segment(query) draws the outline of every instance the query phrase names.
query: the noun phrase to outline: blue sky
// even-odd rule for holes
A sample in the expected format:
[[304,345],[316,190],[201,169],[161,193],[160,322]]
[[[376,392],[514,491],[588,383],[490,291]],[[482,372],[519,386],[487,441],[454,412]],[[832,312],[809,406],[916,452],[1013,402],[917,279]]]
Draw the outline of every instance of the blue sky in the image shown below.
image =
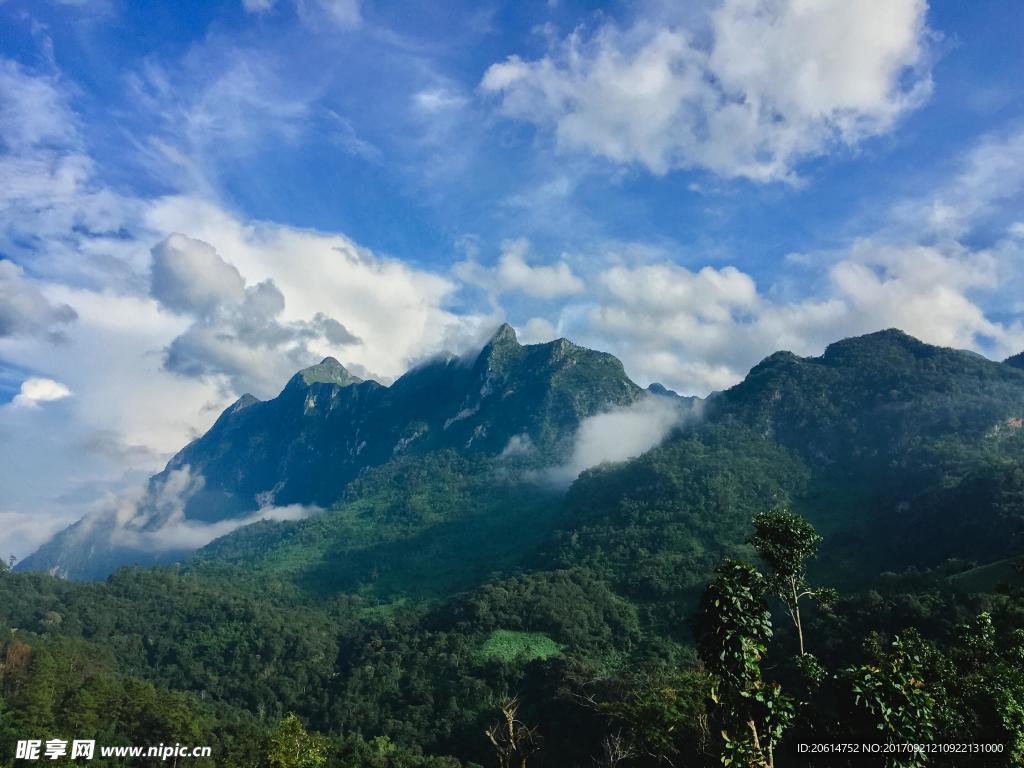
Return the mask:
[[529,342],[564,336],[620,355],[633,377],[700,394],[735,383],[760,358],[779,348],[815,355],[836,338],[896,325],[932,343],[971,348],[998,360],[1024,348],[1024,105],[1022,24],[1017,3],[904,0],[715,0],[693,3],[496,2],[475,4],[357,0],[232,0],[173,4],[122,0],[0,1],[0,534],[0,549],[23,555],[56,529],[98,505],[123,504],[140,482],[244,390],[271,397],[294,369],[330,353],[359,373],[388,381],[425,355],[470,349],[505,319]]

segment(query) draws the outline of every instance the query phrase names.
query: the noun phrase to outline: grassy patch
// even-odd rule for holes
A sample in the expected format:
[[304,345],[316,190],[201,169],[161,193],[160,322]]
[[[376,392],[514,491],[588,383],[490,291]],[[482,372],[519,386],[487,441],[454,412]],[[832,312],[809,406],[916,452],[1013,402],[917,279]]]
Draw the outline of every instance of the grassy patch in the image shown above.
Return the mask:
[[948,578],[949,582],[959,589],[972,592],[995,591],[1002,585],[1019,586],[1024,584],[1024,576],[1019,569],[1020,559],[1015,557],[974,568],[952,576]]
[[561,647],[553,640],[545,634],[536,632],[525,632],[499,629],[494,631],[482,645],[479,650],[479,655],[482,659],[509,662],[526,662],[538,659],[544,659],[560,655]]

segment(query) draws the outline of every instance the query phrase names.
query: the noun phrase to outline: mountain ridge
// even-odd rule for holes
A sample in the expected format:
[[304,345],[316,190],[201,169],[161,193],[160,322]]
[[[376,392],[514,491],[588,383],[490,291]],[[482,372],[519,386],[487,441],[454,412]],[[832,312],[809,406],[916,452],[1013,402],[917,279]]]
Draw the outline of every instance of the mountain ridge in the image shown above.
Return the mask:
[[[186,445],[150,481],[138,512],[140,530],[153,532],[177,514],[184,523],[210,524],[246,518],[265,508],[297,505],[328,506],[342,495],[344,488],[366,470],[406,454],[451,449],[496,456],[517,439],[534,451],[540,463],[564,454],[580,421],[607,409],[628,405],[643,396],[643,390],[629,379],[620,361],[606,353],[586,349],[563,339],[542,344],[520,345],[513,328],[503,323],[475,357],[434,359],[412,369],[389,386],[354,376],[332,357],[296,373],[276,397],[264,402],[245,394],[226,409],[206,433]],[[82,536],[90,526],[75,524],[22,562],[22,568],[96,577],[125,562],[160,562],[178,558],[180,551],[157,557],[115,551],[95,535]],[[181,509],[157,502],[163,488],[184,472],[192,482],[181,496]],[[89,560],[106,562],[97,570],[85,566]],[[109,523],[97,529],[110,534]]]
[[[295,374],[277,397],[263,402],[245,394],[225,410],[207,432],[181,449],[150,482],[139,513],[141,532],[154,533],[172,518],[187,525],[215,525],[245,520],[278,507],[343,505],[347,487],[367,472],[397,461],[411,461],[448,451],[494,469],[492,460],[513,461],[519,472],[535,472],[565,460],[579,425],[588,417],[653,397],[692,407],[694,402],[655,384],[644,390],[630,380],[618,358],[561,339],[536,345],[520,345],[513,328],[504,323],[474,357],[437,357],[411,369],[388,387],[350,374],[336,359],[328,358]],[[928,345],[894,328],[831,343],[819,357],[800,357],[786,350],[771,354],[755,365],[741,383],[707,398],[700,417],[707,423],[738,423],[816,466],[835,472],[860,472],[863,466],[886,476],[900,476],[900,467],[935,449],[930,436],[955,433],[980,441],[994,429],[1009,440],[1018,432],[1011,427],[1024,415],[1024,371],[964,351]],[[24,561],[20,567],[95,578],[124,563],[138,561],[138,553],[116,551],[95,536],[76,541],[89,525],[75,524]],[[157,502],[174,480],[185,487],[178,505]],[[173,549],[141,562],[171,562],[187,554]]]

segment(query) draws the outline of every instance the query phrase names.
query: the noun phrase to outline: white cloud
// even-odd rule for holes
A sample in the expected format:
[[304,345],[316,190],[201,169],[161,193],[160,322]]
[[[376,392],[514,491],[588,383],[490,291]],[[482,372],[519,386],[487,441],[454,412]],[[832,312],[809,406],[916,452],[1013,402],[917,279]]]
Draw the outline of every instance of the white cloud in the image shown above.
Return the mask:
[[[331,20],[338,25],[344,27],[358,27],[362,21],[360,0],[313,0],[312,4],[319,7],[327,16]],[[304,7],[302,1],[300,0],[300,8]]]
[[276,0],[242,0],[242,4],[245,10],[251,13],[262,13],[270,10],[276,5]]
[[118,494],[109,494],[91,505],[86,515],[65,533],[65,546],[85,549],[94,546],[102,550],[109,545],[119,550],[134,550],[141,554],[168,553],[181,555],[195,550],[242,527],[264,520],[281,521],[300,520],[323,511],[320,507],[294,504],[282,507],[264,506],[247,515],[209,523],[185,517],[185,506],[188,499],[204,485],[202,476],[193,474],[187,465],[173,471],[146,490],[134,489]]
[[[559,324],[569,336],[620,355],[630,374],[641,382],[658,381],[684,392],[701,394],[735,384],[761,357],[781,348],[805,355],[819,354],[830,341],[894,326],[933,344],[970,349],[1000,360],[1024,347],[1019,284],[1024,274],[1024,251],[1015,204],[1024,195],[1024,130],[984,137],[960,159],[950,177],[929,192],[897,203],[874,230],[836,251],[790,254],[785,261],[800,271],[803,283],[818,286],[797,298],[771,284],[758,286],[751,276],[734,267],[707,267],[693,271],[669,262],[665,255],[609,256],[593,280],[601,289],[595,300],[562,307]],[[947,213],[938,218],[930,214],[942,210]]]
[[[245,383],[261,395],[273,395],[296,369],[331,354],[362,374],[388,379],[398,375],[414,360],[472,336],[481,318],[451,313],[445,306],[457,286],[444,276],[374,254],[342,236],[238,219],[217,205],[190,194],[145,199],[115,193],[101,183],[97,167],[83,149],[76,115],[69,110],[59,79],[1,61],[4,75],[16,85],[0,92],[0,100],[18,97],[0,121],[0,251],[31,267],[31,279],[10,261],[1,261],[3,301],[0,312],[7,335],[0,334],[0,360],[32,377],[60,382],[75,394],[59,408],[0,407],[0,486],[5,514],[37,516],[40,531],[81,514],[97,496],[136,487],[174,452],[205,430]],[[194,109],[169,114],[200,122],[209,118],[212,136],[225,138],[244,128],[244,116],[215,108],[213,94]],[[165,354],[176,342],[181,367],[201,365],[203,376],[184,377],[164,368]],[[0,551],[19,548],[26,537],[0,530]],[[56,329],[66,338],[58,353],[38,339]],[[150,250],[176,232],[188,239],[168,239],[155,255]],[[23,132],[16,118],[23,115],[34,133]],[[160,304],[150,293],[154,267]],[[110,450],[93,450],[100,435]],[[160,93],[162,79],[154,74],[152,88]]]
[[640,165],[659,175],[678,168],[702,168],[723,176],[767,181],[793,178],[794,167],[802,160],[888,132],[902,115],[922,104],[932,84],[927,71],[929,31],[925,24],[925,0],[867,0],[858,4],[835,0],[726,0],[709,14],[709,44],[682,27],[641,22],[626,31],[609,22],[590,36],[579,28],[541,58],[530,62],[515,55],[488,68],[481,82],[482,91],[497,95],[502,114],[552,129],[559,149],[586,152],[620,163]]
[[151,272],[151,294],[162,304],[173,311],[208,316],[224,305],[239,305],[245,300],[245,282],[238,270],[220,258],[215,249],[207,243],[174,233],[151,249],[153,260]]
[[77,315],[69,305],[53,303],[48,299],[38,285],[26,278],[22,269],[11,261],[0,259],[0,337],[20,335],[46,337],[52,340],[60,340],[63,336],[62,328],[76,319]]
[[[93,183],[94,163],[85,151],[77,115],[71,109],[60,80],[56,75],[32,71],[0,56],[0,254],[18,263],[31,258],[35,286],[41,291],[41,281],[59,274],[61,279],[109,286],[124,280],[125,239],[122,234],[136,232],[131,221],[136,210],[131,201]],[[19,280],[13,290],[24,298],[34,284]],[[5,267],[5,282],[12,280],[10,267]]]
[[563,260],[543,265],[531,265],[525,260],[530,245],[525,239],[504,240],[497,265],[493,268],[487,268],[472,260],[459,262],[453,266],[453,274],[464,282],[479,286],[495,296],[507,293],[520,293],[534,298],[551,299],[581,293],[585,287],[583,281],[574,274],[568,264]]
[[[296,0],[296,6],[299,14],[307,24],[316,25],[322,17],[340,27],[357,27],[362,23],[361,0]],[[274,9],[277,4],[278,0],[242,0],[242,6],[249,13],[263,14]]]
[[37,377],[33,377],[24,381],[21,385],[20,390],[13,399],[11,405],[15,407],[28,408],[38,408],[40,404],[57,401],[71,396],[71,391],[64,385],[51,379]]
[[0,134],[8,152],[15,154],[43,146],[65,146],[77,142],[76,120],[70,118],[66,100],[54,76],[32,75],[15,61],[0,58]]
[[464,96],[446,87],[437,86],[422,90],[414,94],[413,101],[416,108],[426,113],[437,113],[460,109],[466,105],[467,101]]
[[104,503],[87,520],[83,530],[89,533],[97,525],[104,529],[102,535],[118,546],[149,552],[195,550],[228,533],[261,520],[294,521],[322,512],[319,507],[294,504],[281,507],[265,506],[245,516],[208,523],[185,518],[185,504],[190,495],[203,485],[203,477],[192,474],[188,465],[169,473],[168,477],[151,492],[140,496],[127,495]]
[[555,325],[546,319],[541,317],[533,317],[528,320],[525,325],[517,329],[517,335],[522,343],[529,344],[544,343],[558,338],[559,334],[558,330]]
[[[156,231],[178,231],[215,246],[219,258],[236,268],[248,282],[246,303],[257,284],[273,281],[261,290],[261,299],[279,301],[270,307],[281,311],[273,317],[284,329],[307,328],[321,314],[323,320],[335,319],[363,344],[331,345],[326,327],[323,340],[309,339],[310,356],[317,359],[331,353],[345,363],[354,362],[386,379],[402,374],[413,359],[438,352],[465,327],[476,327],[476,316],[457,316],[444,307],[457,286],[451,280],[393,259],[383,258],[340,235],[331,235],[267,223],[244,223],[215,206],[193,198],[166,198],[156,202],[148,211],[147,224]],[[274,362],[263,357],[265,367]],[[292,348],[281,346],[282,353]]]
[[545,479],[561,484],[571,483],[582,471],[606,462],[620,462],[640,455],[661,443],[687,416],[689,412],[680,401],[668,397],[646,396],[632,404],[589,417],[582,421],[577,430],[571,455],[567,463],[542,473]]
[[1024,324],[1019,319],[1001,322],[989,319],[977,298],[1000,290],[1021,274],[1024,257],[1018,245],[973,251],[954,243],[932,246],[900,244],[866,238],[856,242],[828,267],[823,291],[798,300],[779,300],[760,290],[750,276],[732,267],[704,268],[696,273],[670,263],[609,267],[597,278],[606,289],[601,302],[588,305],[572,329],[583,337],[619,353],[631,375],[644,382],[657,380],[681,391],[701,394],[737,383],[752,365],[771,351],[784,348],[800,354],[818,354],[830,341],[895,326],[932,344],[973,349],[999,359],[1024,346]]
[[281,62],[272,51],[242,47],[209,45],[198,47],[176,67],[163,66],[154,58],[126,76],[134,109],[147,121],[137,151],[149,171],[164,182],[215,200],[219,182],[218,174],[226,161],[249,158],[269,141],[290,146],[319,126],[324,127],[316,118],[329,118],[330,113],[316,110],[314,104],[323,87],[315,77],[298,82],[286,80]]
[[536,449],[528,434],[522,434],[513,436],[502,451],[499,458],[504,459],[523,456],[529,456],[533,454]]
[[75,516],[41,515],[35,512],[22,512],[8,511],[0,509],[0,529],[3,533],[0,543],[0,558],[5,561],[12,556],[20,558],[32,552],[56,533],[75,521]]
[[[894,210],[890,227],[894,238],[909,231],[918,236],[929,235],[936,238],[955,239],[964,237],[981,221],[1008,212],[1015,216],[1024,190],[1024,130],[1018,126],[1015,130],[983,137],[960,161],[958,170],[952,178],[933,194],[903,201]],[[1009,231],[1013,234],[1011,221]]]
[[222,375],[227,376],[232,390],[250,392],[263,397],[272,396],[295,370],[304,367],[317,357],[308,344],[315,343],[338,350],[359,345],[362,341],[337,320],[318,311],[311,320],[282,323],[279,319],[285,308],[285,298],[271,278],[247,287],[244,279],[235,267],[225,262],[209,244],[175,233],[154,247],[150,287],[151,295],[167,309],[194,317],[194,323],[167,346],[164,361],[166,369],[188,376],[204,377]]

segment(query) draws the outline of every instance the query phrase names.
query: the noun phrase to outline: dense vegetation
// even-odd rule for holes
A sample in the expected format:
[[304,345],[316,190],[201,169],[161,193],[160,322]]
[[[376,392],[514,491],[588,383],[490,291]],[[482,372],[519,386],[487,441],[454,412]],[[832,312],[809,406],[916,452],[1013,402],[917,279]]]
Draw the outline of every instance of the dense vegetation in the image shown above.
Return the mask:
[[[405,454],[364,472],[319,516],[292,523],[258,523],[217,541],[180,566],[122,569],[102,583],[69,582],[39,573],[0,572],[0,764],[11,765],[16,738],[94,737],[106,744],[192,743],[213,745],[216,765],[375,767],[541,766],[884,765],[1024,765],[1024,581],[1020,569],[1024,507],[1024,371],[887,332],[835,345],[820,359],[775,355],[757,367],[745,383],[711,400],[704,421],[689,424],[637,460],[588,470],[564,493],[538,480],[536,459],[439,447]],[[797,752],[799,743],[821,743],[998,743],[1000,754],[821,755]]]

